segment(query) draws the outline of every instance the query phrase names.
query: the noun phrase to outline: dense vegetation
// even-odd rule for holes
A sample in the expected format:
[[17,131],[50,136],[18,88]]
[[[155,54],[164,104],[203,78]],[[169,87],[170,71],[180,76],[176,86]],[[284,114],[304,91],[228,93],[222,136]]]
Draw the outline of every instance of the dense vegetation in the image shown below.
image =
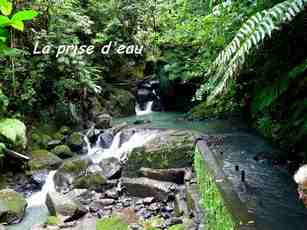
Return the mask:
[[[74,124],[87,117],[88,105],[94,95],[107,100],[98,99],[103,108],[114,93],[114,85],[119,82],[133,82],[137,79],[144,79],[150,75],[160,79],[162,92],[166,95],[171,86],[177,82],[192,84],[195,94],[194,98],[188,98],[190,108],[192,117],[203,118],[243,111],[254,126],[265,136],[289,150],[307,151],[303,141],[307,137],[306,94],[306,19],[305,0],[235,1],[190,0],[164,1],[155,0],[145,1],[135,0],[123,1],[119,0],[81,1],[76,0],[52,1],[37,0],[32,2],[1,0],[0,33],[0,88],[0,118],[18,118],[30,124],[36,121],[52,120]],[[47,55],[34,55],[33,50],[37,43],[40,49],[46,45],[57,47],[61,45],[93,45],[99,48],[110,42],[128,45],[134,44],[143,45],[145,49],[142,55],[122,55],[112,52],[107,55],[96,52],[92,55],[67,53],[58,57],[54,49]],[[181,95],[175,95],[180,102]]]

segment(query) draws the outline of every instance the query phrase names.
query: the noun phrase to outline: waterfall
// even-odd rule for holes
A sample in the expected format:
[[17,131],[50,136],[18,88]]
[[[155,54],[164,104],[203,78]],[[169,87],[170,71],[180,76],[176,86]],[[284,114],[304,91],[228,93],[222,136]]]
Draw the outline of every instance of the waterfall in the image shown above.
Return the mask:
[[135,110],[137,116],[145,115],[148,114],[152,113],[152,107],[154,102],[153,101],[149,101],[146,103],[145,110],[141,110],[141,108],[139,104],[136,105]]
[[27,200],[28,204],[28,207],[37,207],[42,206],[45,204],[45,200],[48,192],[50,192],[55,191],[55,187],[53,179],[56,172],[57,171],[50,171],[46,179],[46,181],[41,190],[41,191],[35,193],[30,196]]
[[127,142],[125,142],[121,145],[120,146],[121,136],[121,132],[118,132],[115,136],[111,145],[110,148],[104,149],[100,147],[100,146],[96,144],[93,148],[88,149],[88,155],[91,160],[96,164],[100,163],[103,159],[105,159],[113,157],[117,158],[120,160],[122,160],[126,158],[128,153],[132,151],[135,148],[143,146],[145,143],[151,140],[156,137],[157,133],[156,131],[150,131],[142,130],[144,131],[137,132],[133,134]]
[[[84,140],[86,144],[87,154],[83,157],[90,158],[94,164],[97,164],[106,158],[115,157],[121,160],[125,159],[130,151],[137,147],[143,146],[147,142],[151,140],[156,137],[158,131],[148,130],[142,130],[135,133],[125,142],[121,144],[121,132],[118,132],[114,137],[110,148],[104,149],[100,146],[99,141],[100,137],[98,137],[96,143],[92,146],[88,137],[85,134]],[[9,226],[8,230],[28,230],[32,229],[32,226],[39,224],[43,224],[46,220],[49,213],[45,203],[48,192],[52,192],[55,191],[55,187],[54,178],[56,171],[50,171],[42,188],[41,191],[34,193],[27,199],[28,205],[26,212],[26,216],[20,224]]]

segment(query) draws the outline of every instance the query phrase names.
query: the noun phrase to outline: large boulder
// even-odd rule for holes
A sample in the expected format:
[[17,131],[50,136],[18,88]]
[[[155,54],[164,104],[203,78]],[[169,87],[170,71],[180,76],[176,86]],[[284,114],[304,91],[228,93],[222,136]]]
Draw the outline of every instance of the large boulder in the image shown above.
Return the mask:
[[33,132],[31,136],[31,146],[32,150],[44,149],[48,148],[48,143],[51,142],[52,142],[52,137],[46,134],[37,132]]
[[76,152],[81,151],[83,146],[84,140],[84,138],[82,134],[78,132],[73,132],[75,133],[72,133],[69,137],[67,141],[68,145],[71,149],[71,150]]
[[102,133],[98,136],[98,142],[99,146],[105,149],[108,149],[112,144],[113,139],[113,135],[112,131],[108,130],[109,131],[106,131]]
[[121,168],[122,168],[120,161],[116,158],[112,157],[111,158],[107,158],[102,160],[99,164],[100,168],[101,166],[102,173],[106,178],[111,179],[115,179],[119,177],[121,172]]
[[24,123],[16,119],[3,119],[1,120],[0,121],[0,142],[8,143],[10,145],[16,147],[20,147],[25,148],[27,143],[26,132],[26,127]]
[[108,114],[100,114],[95,118],[96,128],[101,129],[106,129],[111,128],[112,117]]
[[59,157],[63,159],[69,158],[74,156],[74,154],[69,147],[70,146],[64,145],[59,145],[57,146],[51,150],[52,153]]
[[1,223],[14,224],[19,223],[23,218],[25,214],[25,210],[27,206],[27,202],[24,197],[13,190],[7,189],[0,191],[0,221]]
[[78,178],[84,175],[85,175],[87,169],[90,164],[90,161],[85,159],[76,159],[72,160],[68,160],[63,163],[57,171],[54,177],[54,181],[56,186],[57,191],[63,191],[70,190],[72,187],[74,181]]
[[158,169],[144,168],[143,166],[140,170],[143,176],[149,178],[162,181],[166,181],[175,183],[180,184],[184,184],[185,180],[185,175],[187,170],[183,168],[173,169]]
[[172,196],[178,189],[178,187],[176,184],[168,182],[163,182],[147,178],[143,178],[139,177],[141,178],[122,178],[122,184],[126,189],[126,190],[131,196],[142,197],[146,198],[147,197],[154,197],[159,200],[163,201],[167,201],[171,195]]
[[142,147],[134,149],[128,156],[128,160],[123,168],[122,175],[128,177],[137,177],[142,176],[140,169],[141,167],[157,169],[182,168],[189,167],[193,164],[194,146],[194,142],[198,135],[198,133],[190,131],[170,130],[166,130],[160,132],[155,138],[148,142]]
[[55,169],[62,163],[62,159],[50,152],[46,150],[40,149],[41,150],[36,150],[32,151],[31,158],[31,159],[28,164],[30,168],[31,171],[36,171],[44,169]]
[[66,196],[56,192],[50,192],[47,195],[46,202],[46,206],[47,206],[49,211],[52,216],[59,216],[70,217],[79,215],[81,218],[81,216],[86,214],[88,212],[87,211],[82,205]]
[[87,174],[75,179],[73,182],[73,187],[79,189],[86,189],[98,191],[103,191],[104,186],[107,184],[107,180],[101,173],[97,172],[93,173],[87,173]]

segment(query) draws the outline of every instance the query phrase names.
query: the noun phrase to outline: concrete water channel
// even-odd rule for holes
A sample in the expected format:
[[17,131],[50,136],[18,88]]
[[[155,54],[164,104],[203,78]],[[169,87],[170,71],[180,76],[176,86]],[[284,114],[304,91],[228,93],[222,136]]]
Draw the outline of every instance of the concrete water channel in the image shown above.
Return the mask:
[[[189,129],[197,130],[202,133],[202,138],[197,141],[196,148],[203,160],[205,170],[215,183],[222,198],[223,202],[233,221],[238,229],[277,230],[307,230],[307,211],[298,197],[295,184],[292,176],[287,169],[286,165],[278,164],[272,160],[274,155],[283,153],[279,150],[274,148],[264,139],[256,134],[237,119],[197,121],[198,122],[184,121],[182,114],[174,113],[155,113],[140,117],[133,117],[122,119],[119,122],[125,121],[131,124],[138,119],[152,121],[144,126],[155,128],[166,128]],[[221,226],[213,226],[213,230],[220,229],[225,229]]]

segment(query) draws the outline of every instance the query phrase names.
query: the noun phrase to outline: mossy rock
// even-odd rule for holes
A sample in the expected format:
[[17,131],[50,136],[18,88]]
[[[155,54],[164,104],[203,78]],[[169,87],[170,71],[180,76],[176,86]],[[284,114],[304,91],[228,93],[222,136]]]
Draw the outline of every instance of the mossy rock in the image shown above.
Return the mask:
[[46,150],[40,149],[41,150],[36,150],[32,151],[31,158],[31,159],[28,163],[29,166],[31,171],[35,171],[43,169],[54,169],[58,167],[62,162],[62,159],[50,152]]
[[83,138],[82,134],[78,132],[73,132],[75,133],[72,133],[68,139],[67,143],[72,150],[73,151],[80,151],[82,148],[83,142]]
[[49,216],[47,219],[45,224],[48,225],[54,226],[60,224],[60,221],[58,217],[54,216]]
[[72,132],[71,128],[70,128],[67,126],[62,126],[59,131],[60,134],[64,135],[68,135]]
[[70,217],[78,213],[78,215],[82,216],[87,213],[87,210],[77,201],[72,199],[70,196],[55,192],[48,192],[45,203],[48,208],[49,212],[52,216],[56,216],[60,217],[62,216],[66,217]]
[[51,140],[52,142],[52,137],[46,134],[43,134],[34,132],[33,134],[32,132],[32,150],[39,149],[46,149],[48,146],[48,144]]
[[3,223],[13,224],[14,223],[18,223],[23,219],[27,205],[27,202],[25,198],[20,194],[10,189],[0,190],[0,222]]
[[6,143],[10,146],[16,147],[20,147],[25,148],[27,143],[26,131],[26,127],[24,123],[19,120],[15,119],[3,119],[1,120],[0,121],[0,141],[4,143]]
[[63,162],[63,163],[57,171],[54,177],[54,181],[57,189],[60,190],[65,190],[71,188],[72,185],[74,181],[78,178],[82,177],[85,173],[90,163],[88,160],[84,159],[75,159],[73,160],[67,160]]
[[145,146],[135,149],[129,154],[127,163],[123,169],[123,176],[130,177],[138,177],[142,176],[140,169],[141,167],[148,168],[159,169],[180,168],[191,167],[193,162],[194,148],[194,141],[197,135],[197,133],[186,131],[167,130],[162,132],[154,139],[146,143]]
[[89,161],[84,159],[75,159],[73,160],[69,160],[64,162],[58,171],[60,172],[67,173],[80,173],[86,170],[89,165]]
[[94,174],[90,174],[80,177],[73,181],[73,184],[74,188],[85,189],[98,190],[102,190],[103,186],[107,183],[107,181],[105,177],[99,173],[92,173]]
[[68,147],[70,146],[64,145],[61,145],[57,146],[53,149],[50,151],[54,154],[63,159],[73,157],[74,155],[70,148]]
[[53,139],[62,141],[63,139],[64,141],[65,135],[61,134],[63,133],[58,132],[54,134],[53,135]]
[[113,216],[109,218],[105,218],[103,219],[97,220],[97,226],[96,224],[97,230],[129,230],[129,225],[126,223],[125,223],[123,219],[117,216]]

